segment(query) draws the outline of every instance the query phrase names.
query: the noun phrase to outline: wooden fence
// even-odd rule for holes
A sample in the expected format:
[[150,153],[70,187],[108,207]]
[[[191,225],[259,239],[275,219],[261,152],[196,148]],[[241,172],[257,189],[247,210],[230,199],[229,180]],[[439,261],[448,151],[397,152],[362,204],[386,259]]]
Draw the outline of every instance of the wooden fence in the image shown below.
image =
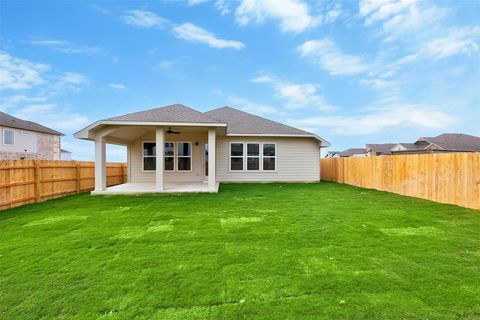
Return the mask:
[[480,210],[480,153],[446,153],[444,154],[407,155],[378,156],[359,158],[337,158],[321,159],[321,180],[331,181],[396,193],[398,194],[421,198],[443,203],[447,203]]
[[[6,160],[0,162],[0,210],[35,202],[41,201],[92,190],[94,189],[94,162],[57,161],[39,160]],[[109,186],[123,183],[127,181],[127,165],[123,163],[107,163],[107,185]]]

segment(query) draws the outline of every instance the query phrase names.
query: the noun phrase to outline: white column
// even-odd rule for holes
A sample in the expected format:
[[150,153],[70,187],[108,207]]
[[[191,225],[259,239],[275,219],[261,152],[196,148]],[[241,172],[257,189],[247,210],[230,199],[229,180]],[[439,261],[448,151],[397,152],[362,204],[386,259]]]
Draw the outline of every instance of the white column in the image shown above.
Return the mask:
[[95,191],[102,191],[106,190],[106,146],[104,138],[97,138],[95,141]]
[[157,128],[156,131],[156,189],[160,191],[164,191],[164,153],[165,143],[164,132],[163,128]]
[[208,189],[211,191],[215,191],[216,187],[216,169],[215,171],[216,166],[215,162],[216,156],[216,130],[214,129],[209,129],[208,134]]

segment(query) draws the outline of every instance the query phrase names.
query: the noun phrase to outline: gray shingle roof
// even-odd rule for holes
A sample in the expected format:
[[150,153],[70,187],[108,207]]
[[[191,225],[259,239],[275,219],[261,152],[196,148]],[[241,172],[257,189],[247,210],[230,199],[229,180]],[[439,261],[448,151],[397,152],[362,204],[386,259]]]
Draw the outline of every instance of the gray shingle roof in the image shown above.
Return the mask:
[[351,149],[347,149],[339,153],[340,156],[343,157],[349,157],[358,154],[365,154],[366,152],[367,151],[363,148],[349,148]]
[[464,134],[452,134],[446,133],[448,134],[442,134],[438,136],[434,137],[428,137],[420,138],[432,143],[433,143],[446,150],[476,151],[480,151],[480,137]]
[[205,114],[212,118],[224,123],[227,123],[227,134],[270,134],[313,135],[312,133],[289,126],[270,120],[226,106],[206,112]]
[[26,130],[51,134],[56,135],[63,135],[62,133],[44,126],[34,122],[23,120],[2,112],[0,112],[0,126],[2,126]]
[[131,113],[106,119],[108,121],[123,121],[156,122],[168,122],[191,123],[218,123],[220,122],[209,117],[203,113],[183,105],[179,104],[173,104],[175,105],[170,105],[139,112]]
[[373,150],[378,153],[380,153],[384,155],[390,155],[391,153],[391,149],[398,144],[393,143],[386,143],[384,144],[367,144],[366,147],[367,151],[372,150]]

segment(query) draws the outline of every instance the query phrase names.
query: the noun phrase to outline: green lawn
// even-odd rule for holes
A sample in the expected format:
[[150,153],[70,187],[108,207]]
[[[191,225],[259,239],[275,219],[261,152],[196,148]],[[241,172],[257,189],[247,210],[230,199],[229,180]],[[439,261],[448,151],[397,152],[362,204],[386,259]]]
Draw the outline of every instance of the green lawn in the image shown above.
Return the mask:
[[10,319],[310,319],[480,319],[480,211],[473,210],[343,185],[323,182],[319,184],[256,184],[222,185],[219,194],[116,196],[73,196],[0,212],[0,319]]

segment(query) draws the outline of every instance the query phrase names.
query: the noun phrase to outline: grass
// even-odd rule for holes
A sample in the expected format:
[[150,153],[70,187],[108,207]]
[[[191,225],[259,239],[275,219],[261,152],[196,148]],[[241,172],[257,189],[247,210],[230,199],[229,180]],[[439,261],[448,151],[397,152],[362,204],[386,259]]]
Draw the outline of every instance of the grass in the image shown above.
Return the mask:
[[356,319],[480,319],[480,211],[331,183],[315,184],[259,184],[223,185],[219,194],[116,196],[73,196],[0,212],[0,319],[7,319]]

